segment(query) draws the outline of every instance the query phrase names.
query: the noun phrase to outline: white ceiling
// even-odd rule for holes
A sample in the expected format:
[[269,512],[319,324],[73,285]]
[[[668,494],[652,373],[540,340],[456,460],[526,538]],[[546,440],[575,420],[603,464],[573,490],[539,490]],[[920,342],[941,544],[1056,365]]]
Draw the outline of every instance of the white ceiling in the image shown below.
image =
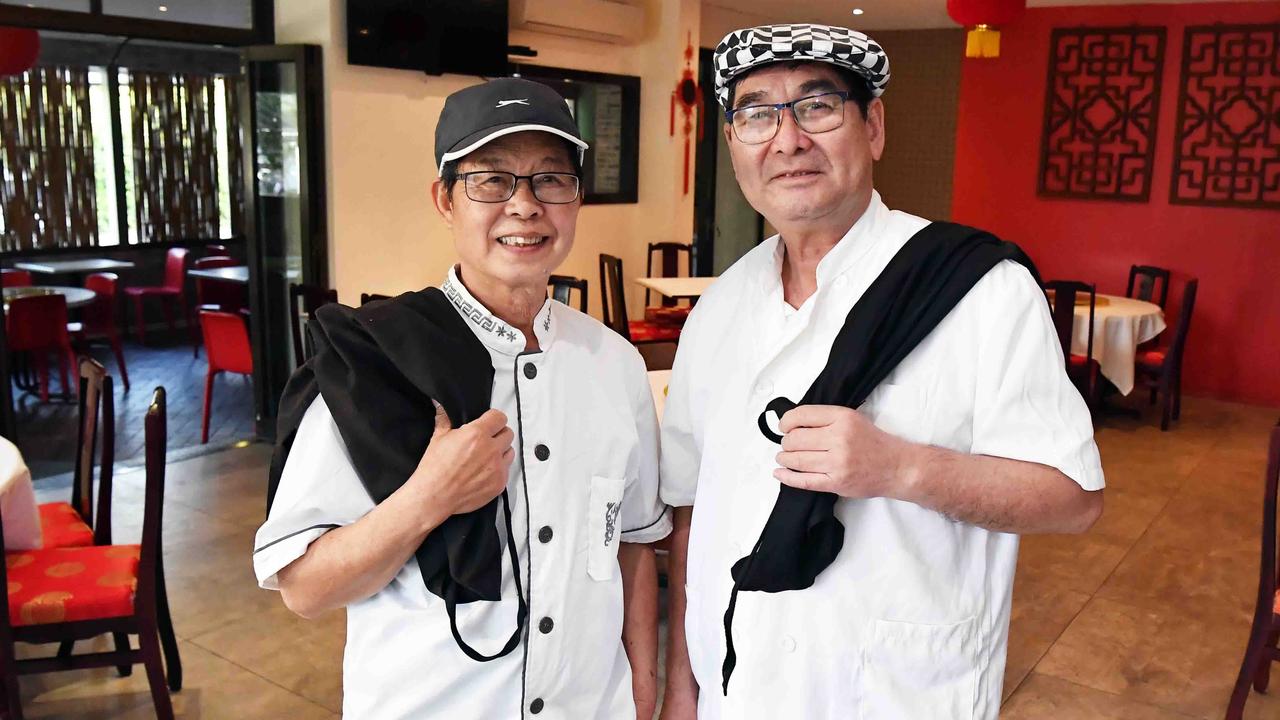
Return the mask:
[[[702,32],[704,41],[708,33],[721,35],[737,27],[778,22],[820,22],[870,30],[944,28],[959,27],[946,15],[946,0],[702,0],[702,22],[712,24]],[[1029,7],[1057,6],[1134,4],[1135,0],[1028,0]],[[1142,0],[1148,4],[1174,4],[1209,1],[1227,2],[1232,0]],[[721,31],[718,26],[733,19],[739,22]],[[853,16],[850,11],[856,7],[864,9],[863,15]]]

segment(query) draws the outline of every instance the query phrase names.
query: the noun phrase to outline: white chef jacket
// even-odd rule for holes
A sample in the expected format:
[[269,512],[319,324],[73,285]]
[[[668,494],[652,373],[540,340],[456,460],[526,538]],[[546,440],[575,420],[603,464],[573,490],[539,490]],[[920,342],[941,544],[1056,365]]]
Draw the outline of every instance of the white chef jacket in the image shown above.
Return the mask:
[[[725,649],[723,619],[733,584],[729,568],[750,551],[774,505],[780,484],[771,476],[780,447],[762,436],[756,420],[768,401],[779,395],[799,401],[820,371],[849,310],[903,244],[928,221],[886,208],[876,193],[867,211],[817,266],[817,291],[797,310],[784,303],[780,272],[784,247],[775,236],[740,258],[700,300],[683,329],[662,420],[662,498],[672,506],[694,505],[688,559],[686,627],[690,658],[700,689],[699,718],[858,718],[864,720],[996,718],[1000,701],[1018,537],[955,521],[917,505],[883,498],[837,501],[834,512],[845,528],[844,549],[809,589],[777,593],[740,592],[733,629],[737,661],[726,698],[720,685]],[[1064,372],[1064,360],[1042,292],[1024,267],[1007,260],[994,267],[870,396],[861,410],[881,429],[911,441],[957,450],[1034,462],[1057,468],[1088,491],[1103,488],[1104,481],[1087,406]]]
[[[597,321],[559,302],[546,301],[533,326],[541,352],[526,352],[523,334],[495,317],[467,291],[452,269],[442,288],[489,352],[495,372],[491,406],[505,413],[517,438],[507,486],[524,590],[529,603],[529,630],[522,645],[505,657],[482,663],[468,659],[454,642],[443,600],[426,589],[418,564],[412,557],[385,589],[349,606],[344,668],[344,717],[357,719],[436,718],[635,718],[630,669],[622,642],[623,594],[617,558],[618,542],[653,542],[670,532],[670,513],[658,498],[656,419],[643,361],[631,345]],[[324,398],[316,397],[300,426],[267,521],[257,532],[253,562],[261,587],[278,590],[276,573],[297,558],[326,530],[356,521],[375,506],[358,478]],[[457,605],[457,621],[462,638],[482,654],[499,651],[516,626],[517,596],[500,512],[497,523],[503,543],[502,601]]]

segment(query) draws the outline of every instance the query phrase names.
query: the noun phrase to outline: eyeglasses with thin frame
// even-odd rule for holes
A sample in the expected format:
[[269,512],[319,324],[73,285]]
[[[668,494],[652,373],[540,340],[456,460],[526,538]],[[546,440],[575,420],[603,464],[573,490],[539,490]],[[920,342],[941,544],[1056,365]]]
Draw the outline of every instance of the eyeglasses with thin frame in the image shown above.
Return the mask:
[[848,91],[835,91],[800,98],[784,103],[752,105],[726,111],[725,116],[738,140],[745,144],[761,144],[774,138],[782,123],[783,111],[789,109],[798,127],[807,133],[814,134],[827,132],[841,127],[844,120],[844,106],[849,96]]
[[541,202],[551,204],[565,204],[573,202],[579,195],[580,179],[576,174],[559,172],[544,172],[527,175],[517,175],[513,173],[501,171],[473,171],[459,174],[467,197],[475,202],[492,203],[504,202],[511,199],[520,180],[527,180],[535,198]]

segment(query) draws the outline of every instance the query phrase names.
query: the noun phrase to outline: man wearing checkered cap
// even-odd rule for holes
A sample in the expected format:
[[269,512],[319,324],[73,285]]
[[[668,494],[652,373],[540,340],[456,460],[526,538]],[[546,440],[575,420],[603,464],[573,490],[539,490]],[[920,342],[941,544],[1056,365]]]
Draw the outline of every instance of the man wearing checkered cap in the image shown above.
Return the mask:
[[1033,263],[1016,246],[972,228],[922,219],[887,207],[873,187],[873,168],[887,142],[883,102],[890,66],[884,49],[859,31],[816,25],[775,25],[731,32],[715,50],[716,90],[735,175],[746,198],[781,233],[746,253],[702,296],[682,332],[662,422],[661,495],[675,509],[670,590],[670,632],[663,718],[859,718],[870,719],[997,718],[1006,654],[1013,577],[1020,533],[1083,533],[1101,514],[1104,481],[1088,409],[1070,380]]

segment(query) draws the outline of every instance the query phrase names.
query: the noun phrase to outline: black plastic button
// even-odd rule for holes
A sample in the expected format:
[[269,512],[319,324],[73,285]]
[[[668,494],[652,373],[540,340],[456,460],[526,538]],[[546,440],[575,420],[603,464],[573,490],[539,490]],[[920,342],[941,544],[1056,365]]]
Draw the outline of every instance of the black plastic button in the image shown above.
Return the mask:
[[549,617],[543,617],[539,622],[538,628],[541,633],[548,634],[554,629],[554,621]]
[[541,698],[537,698],[532,701],[530,705],[530,712],[533,714],[537,714],[541,712],[544,706],[544,702]]
[[544,526],[538,530],[538,537],[539,541],[545,544],[551,540],[553,536],[553,532],[551,526]]
[[549,457],[549,450],[544,444],[538,444],[535,448],[534,455],[540,461],[546,461]]
[[526,363],[524,366],[524,374],[526,378],[530,379],[534,379],[537,375],[537,370],[536,366],[532,363]]

